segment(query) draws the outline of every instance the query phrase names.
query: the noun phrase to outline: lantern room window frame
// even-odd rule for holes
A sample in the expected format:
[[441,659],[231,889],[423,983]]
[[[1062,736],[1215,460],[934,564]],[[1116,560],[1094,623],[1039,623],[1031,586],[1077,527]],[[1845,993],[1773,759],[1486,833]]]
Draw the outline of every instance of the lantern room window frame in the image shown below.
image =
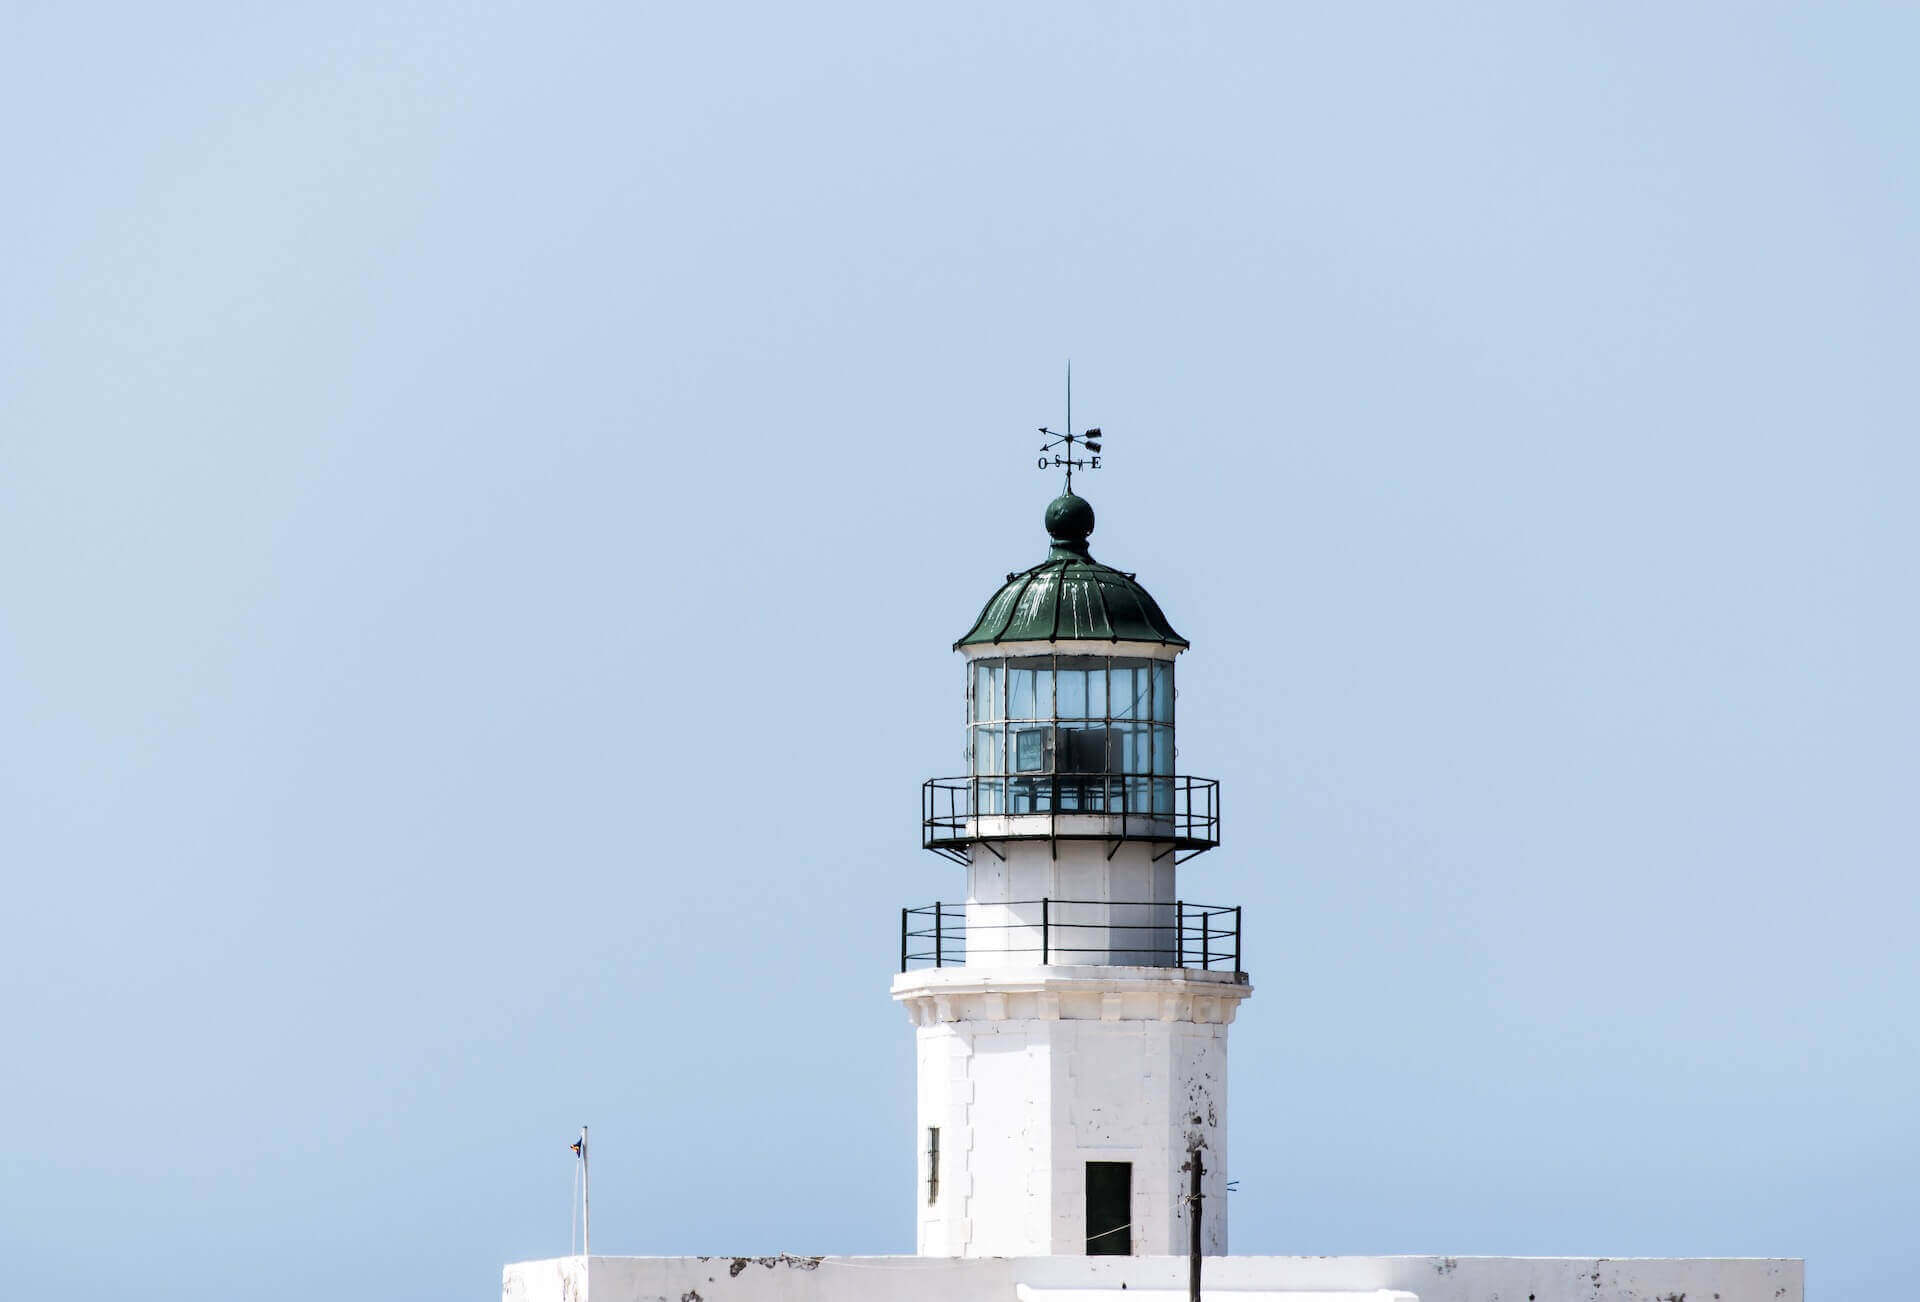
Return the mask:
[[1044,653],[976,658],[968,661],[966,762],[978,813],[1111,812],[1166,813],[1172,810],[1176,751],[1176,686],[1172,659],[1122,655]]

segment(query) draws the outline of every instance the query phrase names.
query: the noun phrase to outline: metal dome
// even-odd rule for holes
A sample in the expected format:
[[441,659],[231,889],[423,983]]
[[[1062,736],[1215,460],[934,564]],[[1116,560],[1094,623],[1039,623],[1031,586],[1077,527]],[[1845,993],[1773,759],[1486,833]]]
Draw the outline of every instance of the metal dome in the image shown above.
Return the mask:
[[955,649],[975,645],[1035,641],[1093,640],[1188,646],[1187,640],[1174,631],[1155,600],[1131,575],[1091,559],[1085,539],[1094,529],[1094,508],[1078,495],[1064,494],[1048,505],[1045,520],[1053,541],[1047,558],[1032,568],[1008,576],[1005,583],[986,604],[970,630],[954,644]]

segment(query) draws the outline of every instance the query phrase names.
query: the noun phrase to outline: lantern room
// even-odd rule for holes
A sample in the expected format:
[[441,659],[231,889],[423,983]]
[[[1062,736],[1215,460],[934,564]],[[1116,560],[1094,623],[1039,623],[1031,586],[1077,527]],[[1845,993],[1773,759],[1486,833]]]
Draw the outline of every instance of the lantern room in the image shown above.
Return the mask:
[[928,781],[922,801],[925,846],[964,862],[971,844],[1036,838],[1158,841],[1167,852],[1185,857],[1218,843],[1218,784],[1177,774],[1175,657],[1188,646],[1134,576],[1092,560],[1086,541],[1094,526],[1093,507],[1070,492],[1052,501],[1044,518],[1052,543],[1045,561],[1008,577],[955,648],[967,657],[965,775]]

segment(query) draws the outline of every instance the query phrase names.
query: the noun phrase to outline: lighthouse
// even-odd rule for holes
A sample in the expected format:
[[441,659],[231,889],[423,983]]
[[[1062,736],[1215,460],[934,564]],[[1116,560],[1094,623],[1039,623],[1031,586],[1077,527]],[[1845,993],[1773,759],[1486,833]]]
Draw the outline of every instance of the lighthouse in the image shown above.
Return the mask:
[[[1136,576],[1093,559],[1094,510],[1069,481],[1043,514],[1048,550],[1037,565],[1009,574],[953,648],[964,661],[966,773],[923,784],[922,845],[959,868],[942,898],[901,910],[900,970],[891,991],[910,1016],[917,1042],[917,1253],[937,1257],[1126,1256],[1187,1253],[1197,1204],[1204,1253],[1227,1250],[1228,1026],[1252,989],[1243,965],[1241,910],[1193,889],[1182,866],[1220,842],[1219,783],[1179,771],[1176,661],[1189,646]],[[1201,1169],[1200,1198],[1190,1194],[1195,1164]]]
[[[1071,470],[1097,465],[1098,431],[1047,436],[1070,476],[1044,513],[1045,552],[1036,565],[1007,574],[956,643],[964,689],[964,772],[922,783],[921,844],[942,860],[927,901],[899,909],[899,967],[891,991],[912,1022],[917,1064],[912,1255],[800,1255],[766,1243],[751,1255],[655,1257],[570,1256],[509,1264],[502,1273],[502,1302],[653,1302],[666,1297],[720,1302],[1175,1302],[1232,1297],[1245,1302],[1643,1302],[1650,1298],[1804,1302],[1804,1264],[1796,1260],[1228,1255],[1228,1029],[1248,996],[1242,908],[1219,900],[1191,861],[1221,844],[1219,782],[1180,771],[1177,665],[1189,645],[1136,575],[1094,560],[1095,509],[1073,490]],[[1272,1220],[1242,1236],[1273,1243]]]

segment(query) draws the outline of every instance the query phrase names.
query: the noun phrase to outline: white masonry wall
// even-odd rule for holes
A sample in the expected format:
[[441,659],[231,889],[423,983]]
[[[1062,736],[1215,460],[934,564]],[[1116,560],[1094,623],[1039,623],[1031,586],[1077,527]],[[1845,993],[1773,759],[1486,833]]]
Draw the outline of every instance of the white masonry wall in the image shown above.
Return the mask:
[[[1183,1257],[1085,1258],[816,1257],[782,1255],[663,1258],[573,1257],[508,1265],[503,1272],[502,1302],[885,1302],[1083,1302],[1089,1295],[1112,1302],[1184,1302],[1188,1263]],[[1409,1257],[1224,1257],[1205,1260],[1202,1298],[1214,1302],[1604,1302],[1804,1302],[1804,1264],[1799,1260]]]
[[[1071,965],[1176,966],[1176,868],[1166,843],[1081,841],[1000,843],[992,850],[977,847],[967,871],[966,948],[969,965],[1010,966]],[[1116,819],[1082,818],[1088,824],[1117,825]],[[1224,957],[1217,966],[1231,970],[1232,962]]]
[[[1135,1254],[1181,1252],[1188,1244],[1184,1166],[1190,1143],[1205,1146],[1203,1245],[1208,1254],[1226,1253],[1226,1042],[1228,1022],[1251,987],[1222,972],[1122,967],[989,970],[972,967],[903,973],[893,989],[915,1020],[918,1058],[917,1250],[935,1256],[1084,1255],[1086,1248],[1085,1163],[1122,1160],[1133,1165],[1131,1246]],[[941,1128],[939,1197],[929,1202],[927,1128]]]

